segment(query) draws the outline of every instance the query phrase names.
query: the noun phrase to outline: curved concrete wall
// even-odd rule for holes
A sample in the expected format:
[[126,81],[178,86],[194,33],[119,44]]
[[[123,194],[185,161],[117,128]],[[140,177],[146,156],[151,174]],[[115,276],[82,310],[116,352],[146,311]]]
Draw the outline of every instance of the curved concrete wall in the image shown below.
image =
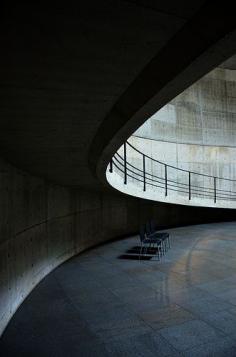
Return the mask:
[[[149,185],[147,190],[143,192],[143,183],[129,177],[129,185],[123,185],[123,174],[115,168],[117,176],[111,175],[107,170],[107,179],[112,186],[123,192],[131,195],[164,202],[198,206],[235,208],[236,184],[236,71],[222,68],[217,68],[211,72],[190,87],[165,106],[148,120],[129,138],[129,142],[139,151],[163,163],[188,171],[223,178],[228,178],[235,181],[217,179],[216,184],[218,199],[214,202],[214,178],[191,174],[192,193],[190,201],[188,189],[189,179],[188,173],[168,168],[168,179],[178,183],[184,190],[171,188],[171,181],[168,198],[165,194],[165,188]],[[164,165],[152,162],[146,158],[146,172],[165,180]],[[143,172],[143,157],[127,145],[127,161]],[[123,147],[118,151],[123,157]],[[202,194],[202,189],[205,190],[205,198]]]
[[[221,68],[217,68],[201,79],[178,96],[149,119],[129,138],[129,142],[136,148],[143,153],[166,164],[174,166],[185,170],[222,178],[228,178],[235,181],[217,180],[216,185],[219,192],[219,199],[216,205],[213,198],[204,200],[198,192],[192,193],[192,201],[188,200],[188,193],[171,192],[170,196],[166,197],[162,190],[150,188],[154,195],[142,192],[142,183],[138,185],[137,180],[128,179],[133,186],[123,186],[122,180],[116,179],[107,174],[108,181],[115,187],[126,193],[160,201],[192,205],[235,208],[236,206],[233,200],[228,204],[228,200],[223,198],[221,189],[233,196],[236,192],[236,71]],[[206,189],[214,190],[214,179],[192,174],[191,179],[191,184]],[[168,169],[168,179],[188,186],[189,179],[187,173],[179,171]],[[142,171],[143,165],[143,157],[128,147],[127,152],[127,161]],[[146,160],[146,171],[156,176],[164,178],[164,166]],[[122,156],[122,147],[120,152]]]
[[230,220],[234,219],[233,215],[221,210],[199,209],[150,202],[113,193],[86,192],[53,185],[43,180],[29,175],[16,169],[1,159],[0,183],[1,187],[0,248],[0,335],[10,319],[23,300],[41,279],[58,265],[72,256],[92,246],[123,235],[131,234],[138,231],[140,224],[151,218],[155,218],[160,227],[193,224],[204,222],[213,222],[219,220]]
[[216,68],[187,89],[159,111],[143,124],[133,135],[150,139],[170,142],[200,145],[225,146],[236,146],[236,71],[219,68]]
[[53,185],[41,179],[29,175],[14,168],[5,162],[1,160],[0,182],[1,186],[0,245],[0,334],[17,308],[28,294],[41,279],[59,264],[74,255],[94,245],[120,235],[132,232],[134,228],[134,220],[126,220],[130,208],[133,213],[136,209],[126,204],[126,199],[90,192],[75,191],[62,187]]
[[[162,162],[182,169],[218,177],[234,179],[235,181],[217,180],[217,187],[218,189],[236,192],[236,151],[236,147],[208,146],[191,144],[185,144],[159,141],[133,136],[128,140],[133,146],[142,152]],[[213,187],[214,183],[212,178],[203,177],[198,175],[192,175],[191,180],[192,185],[207,187]],[[168,174],[169,179],[188,184],[188,174],[180,171],[169,169]],[[148,160],[146,160],[147,171],[155,175],[164,177],[164,166],[152,163]],[[142,169],[142,158],[131,149],[128,152],[130,162],[141,169]],[[204,204],[208,205],[207,202],[201,202]],[[232,207],[235,208],[235,202]],[[179,201],[171,201],[177,203]]]
[[[129,141],[133,146],[145,154],[150,156],[164,163],[178,167],[182,169],[218,177],[226,177],[236,179],[236,147],[208,146],[191,144],[185,144],[169,142],[165,142],[144,138],[132,136]],[[131,155],[134,156],[131,150],[130,151]]]

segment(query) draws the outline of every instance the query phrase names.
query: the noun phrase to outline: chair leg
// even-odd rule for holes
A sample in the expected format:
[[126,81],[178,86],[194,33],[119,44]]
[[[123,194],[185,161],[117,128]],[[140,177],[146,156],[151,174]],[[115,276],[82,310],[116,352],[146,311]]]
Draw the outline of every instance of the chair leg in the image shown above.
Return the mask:
[[165,252],[167,252],[167,242],[165,238],[164,242],[165,248]]
[[147,251],[147,246],[144,245],[143,250],[144,248],[144,254],[146,257]]
[[165,253],[164,248],[163,241],[161,241],[161,249],[162,255],[163,257]]
[[162,239],[162,244],[163,256],[165,253],[165,245],[163,240]]
[[141,245],[139,255],[139,261],[142,253],[143,243],[141,241]]
[[158,256],[158,260],[162,259],[161,258],[160,249],[160,244],[157,243],[157,248]]

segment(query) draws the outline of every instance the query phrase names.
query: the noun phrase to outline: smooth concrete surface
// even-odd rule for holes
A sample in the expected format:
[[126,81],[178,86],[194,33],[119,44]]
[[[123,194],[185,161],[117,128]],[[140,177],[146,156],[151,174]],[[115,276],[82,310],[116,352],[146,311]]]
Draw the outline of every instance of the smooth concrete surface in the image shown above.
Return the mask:
[[16,169],[2,160],[0,164],[1,171],[0,176],[1,202],[0,241],[0,335],[10,319],[20,304],[41,279],[61,263],[81,251],[99,243],[136,230],[139,221],[137,203],[118,196],[93,192],[77,191],[51,184],[44,180],[31,176],[26,173]]
[[[127,181],[125,184],[124,175],[124,146],[122,145],[113,158],[113,169],[111,173],[110,168],[110,164],[107,166],[106,175],[107,182],[115,189],[125,194],[132,196],[154,201],[168,203],[190,206],[219,208],[232,209],[236,209],[236,183],[235,174],[236,170],[235,159],[233,152],[236,152],[235,147],[231,152],[231,156],[227,157],[227,150],[224,156],[224,160],[222,163],[223,154],[219,157],[211,155],[198,155],[203,149],[199,146],[198,151],[193,150],[190,155],[187,149],[188,158],[185,157],[186,151],[182,153],[185,160],[191,159],[191,166],[195,167],[195,171],[191,172],[190,182],[191,186],[190,192],[191,196],[189,200],[189,171],[181,171],[181,168],[187,170],[191,169],[189,164],[177,166],[176,161],[173,162],[176,152],[176,144],[170,143],[166,143],[133,136],[128,141],[132,146],[126,145],[127,175]],[[211,177],[199,175],[200,171],[197,171],[196,166],[199,166],[196,159],[199,156],[205,159],[208,166],[211,165],[212,170],[210,172],[202,170],[207,175],[212,175]],[[232,174],[234,180],[228,180],[231,176],[221,178],[215,174],[222,165],[224,167],[224,171]],[[167,193],[165,187],[165,164],[175,166],[167,168]],[[143,153],[145,156],[145,191],[144,188],[143,162]],[[214,192],[216,186],[216,199]],[[216,177],[216,182],[213,178]]]
[[[106,176],[109,183],[113,188],[127,195],[142,199],[170,204],[172,204],[196,207],[206,207],[215,209],[218,208],[236,210],[236,194],[232,192],[233,198],[232,200],[225,196],[218,197],[215,203],[214,195],[214,191],[211,191],[209,197],[207,194],[203,195],[196,191],[192,188],[191,195],[191,199],[189,199],[188,182],[188,172],[183,175],[178,175],[176,179],[174,174],[172,180],[178,183],[185,183],[186,187],[180,186],[178,188],[171,186],[174,182],[168,183],[167,190],[167,194],[166,196],[164,170],[159,170],[158,173],[154,170],[150,171],[162,178],[161,184],[153,183],[156,185],[152,187],[153,181],[146,180],[146,189],[144,190],[143,178],[142,180],[139,176],[132,174],[133,178],[128,176],[126,185],[124,182],[124,175],[122,166],[116,167],[113,164],[114,168],[112,174],[109,170],[109,166],[107,169]],[[212,178],[204,181],[205,186],[199,180],[195,180],[195,185],[206,187],[214,188],[214,179]],[[231,185],[226,184],[223,189],[231,189]],[[142,170],[142,165],[136,167]],[[217,192],[217,196],[223,193]],[[150,186],[147,182],[151,183]]]
[[[236,182],[236,147],[218,146],[214,146],[196,145],[176,143],[158,140],[154,140],[146,138],[131,136],[128,141],[137,149],[150,157],[163,163],[189,171],[212,176],[235,180]],[[128,159],[132,160],[132,155],[134,159],[142,161],[142,156],[138,157],[133,150],[128,148]],[[169,171],[170,175],[174,176],[174,172]],[[139,163],[139,167],[143,164],[142,163]],[[153,167],[153,171],[155,171],[155,167]],[[156,168],[160,170],[160,166]],[[181,176],[181,172],[177,173]],[[147,166],[149,163],[147,159]]]
[[[128,185],[123,185],[123,168],[115,161],[120,168],[114,166],[114,173],[110,174],[108,169],[106,175],[108,182],[117,189],[127,194],[153,200],[190,205],[214,207],[236,208],[236,108],[236,71],[225,68],[216,68],[187,89],[145,122],[127,141],[136,149],[127,145],[126,151],[127,155],[127,162],[135,167],[134,172],[128,172]],[[146,192],[143,191],[143,154],[146,155],[145,165],[146,175]],[[168,167],[168,196],[165,195],[165,164],[175,168]],[[188,186],[189,182],[189,173],[181,170],[191,171],[191,200],[189,200]],[[214,177],[216,177],[216,195],[218,199],[214,200]],[[123,145],[117,152],[123,157]],[[154,181],[148,180],[151,174]],[[180,187],[173,187],[176,183]],[[231,61],[235,61],[235,56]]]
[[[218,177],[225,178],[236,179],[236,164],[235,160],[236,146],[236,71],[220,68],[216,68],[187,89],[159,111],[142,125],[129,140],[137,149],[154,158],[167,164],[191,171]],[[219,181],[222,189],[231,183]],[[226,187],[226,189],[235,191],[236,187],[236,181],[233,187]]]
[[1,160],[0,165],[1,214],[0,227],[0,335],[16,310],[25,298],[41,279],[61,263],[76,254],[90,247],[102,242],[138,231],[140,223],[144,220],[154,217],[159,226],[172,226],[205,222],[214,222],[218,220],[234,220],[234,213],[229,213],[223,210],[196,209],[155,203],[116,194],[76,190],[54,185],[44,180],[31,176],[26,173],[15,168]]
[[[236,147],[235,139],[236,131],[236,71],[223,68],[217,68],[204,76],[172,100],[142,125],[134,134],[143,138],[170,142],[178,144],[186,144],[219,147]],[[234,61],[236,62],[235,56],[233,56]]]
[[[170,1],[156,3],[144,1],[101,1],[97,2],[91,1],[81,1],[72,6],[60,1],[56,4],[21,3],[6,3],[1,13],[0,32],[1,55],[0,60],[1,85],[0,92],[0,138],[1,158],[8,160],[14,167],[1,161],[0,183],[1,187],[0,286],[0,333],[23,300],[36,284],[59,264],[73,255],[91,246],[138,230],[139,223],[147,216],[157,218],[159,225],[175,225],[230,219],[230,214],[220,210],[198,210],[145,202],[120,195],[104,186],[106,166],[112,155],[125,139],[147,118],[196,80],[236,52],[235,16],[230,2],[213,6],[211,1],[197,1],[191,4],[186,0],[179,1],[177,5]],[[76,190],[55,185],[59,184],[80,187]]]
[[144,6],[128,1],[98,1],[88,0],[68,5],[59,1],[55,4],[44,3],[39,6],[33,3],[7,6],[2,21],[2,30],[0,36],[2,51],[0,71],[2,80],[0,125],[1,147],[5,157],[14,164],[35,174],[40,175],[61,184],[82,185],[92,188],[99,185],[89,171],[87,162],[88,153],[92,140],[104,118],[120,96],[150,60],[161,48],[183,25],[201,5],[202,1],[196,2],[195,6],[189,6],[186,0],[182,1],[183,12],[171,4],[162,4],[159,9]]
[[[232,50],[231,56],[228,51],[228,58],[235,54],[234,45],[236,43],[234,39],[234,32],[232,32],[217,42],[211,48],[196,55],[200,48],[205,46],[206,35],[214,28],[214,38],[219,33],[215,26],[221,24],[221,30],[232,16],[227,3],[219,9],[212,6],[212,2],[206,2],[199,12],[178,32],[160,52],[148,65],[129,87],[127,90],[119,99],[100,127],[93,141],[90,151],[90,165],[93,170],[102,181],[106,183],[105,172],[106,168],[112,156],[129,136],[143,124],[144,120],[149,118],[171,100],[197,80],[224,61],[226,58],[221,57],[221,61],[219,54],[226,54],[225,49]],[[219,20],[226,8],[228,12],[226,23]],[[192,62],[184,68],[182,67],[183,63],[187,63]],[[211,66],[213,57],[215,62],[215,66]],[[168,63],[168,72],[164,72]],[[217,19],[213,20],[217,12]],[[194,35],[190,41],[189,36]],[[193,63],[190,59],[194,56]],[[169,83],[165,82],[168,77]],[[175,72],[178,67],[178,74]],[[198,34],[200,29],[201,35]]]
[[[72,259],[58,268],[41,282],[19,309],[0,340],[1,356],[102,356],[149,356],[184,356],[195,357],[212,356],[216,357],[236,355],[236,288],[236,222],[183,227],[169,230],[171,238],[171,248],[159,262],[155,257],[150,260],[139,261],[132,249],[139,244],[137,236],[98,247]],[[125,254],[127,259],[120,259]]]
[[[113,172],[111,172],[109,164],[106,171],[107,182],[116,189],[126,194],[156,201],[197,206],[231,208],[236,208],[236,162],[235,160],[236,148],[230,148],[230,150],[220,147],[216,148],[210,147],[209,151],[200,145],[195,149],[186,144],[178,144],[178,150],[176,144],[146,139],[134,136],[131,136],[128,141],[133,147],[126,145],[127,175],[127,184],[124,184],[124,169],[123,165],[124,151],[124,146],[122,145],[113,158]],[[143,154],[146,155],[145,162],[145,169],[146,191],[143,190],[144,185],[143,180]],[[174,167],[167,167],[167,197],[165,194],[165,163]],[[191,173],[191,200],[189,200],[189,175],[188,170],[193,170]],[[214,177],[216,177],[216,203],[214,199]],[[181,171],[183,169],[188,171]]]
[[236,68],[236,55],[235,55],[231,57],[220,65],[219,67],[228,69],[233,70],[235,70]]
[[[222,6],[209,1],[199,0],[192,3],[186,0],[179,1],[177,6],[173,1],[127,1],[87,0],[68,5],[64,2],[38,4],[6,3],[1,18],[0,43],[1,47],[0,68],[1,83],[0,94],[0,132],[1,156],[16,166],[38,176],[46,178],[58,184],[88,187],[86,189],[99,189],[101,185],[91,172],[91,168],[95,171],[103,152],[104,146],[111,145],[114,139],[118,146],[151,115],[150,111],[155,112],[200,77],[236,52],[236,42],[235,21],[230,0]],[[160,99],[155,98],[151,106],[147,107],[149,101],[158,94]],[[134,114],[139,112],[139,119],[132,122]],[[122,138],[118,132],[120,128],[125,128]],[[109,152],[106,164],[110,159],[113,152]],[[105,178],[105,167],[101,172]]]

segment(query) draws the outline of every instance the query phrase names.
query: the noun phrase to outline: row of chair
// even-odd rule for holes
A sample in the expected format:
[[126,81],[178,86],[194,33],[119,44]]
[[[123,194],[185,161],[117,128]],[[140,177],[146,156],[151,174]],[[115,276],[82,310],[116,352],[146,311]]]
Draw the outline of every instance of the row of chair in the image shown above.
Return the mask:
[[145,256],[148,252],[149,253],[157,255],[159,260],[165,253],[171,247],[169,233],[165,232],[157,232],[155,223],[152,219],[151,221],[146,222],[146,224],[141,226],[140,229],[140,245],[139,260],[144,251]]

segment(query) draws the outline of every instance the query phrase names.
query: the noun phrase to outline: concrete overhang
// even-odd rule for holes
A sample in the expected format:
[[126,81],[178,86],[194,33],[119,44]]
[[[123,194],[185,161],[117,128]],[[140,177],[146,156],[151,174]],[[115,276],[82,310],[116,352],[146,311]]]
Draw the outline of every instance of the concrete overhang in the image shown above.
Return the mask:
[[152,114],[195,81],[236,52],[235,18],[232,4],[227,0],[223,6],[209,1],[195,1],[194,3],[184,0],[179,2],[167,1],[158,2],[148,1],[95,1],[80,2],[77,6],[70,8],[58,3],[56,7],[49,4],[44,9],[32,4],[24,8],[22,3],[15,8],[9,7],[2,16],[0,39],[2,52],[0,61],[1,85],[0,148],[2,156],[19,168],[59,184],[97,189],[104,188],[106,166],[112,155],[125,139]]
[[[188,21],[151,61],[118,101],[99,129],[93,143],[90,153],[90,163],[96,174],[105,185],[107,184],[105,172],[110,159],[125,140],[146,120],[172,99],[196,81],[223,62],[227,68],[229,63],[235,63],[234,59],[226,60],[236,52],[236,33],[233,19],[231,16],[232,8],[212,7],[212,3],[206,2],[204,6]],[[226,23],[229,27],[225,26]]]

